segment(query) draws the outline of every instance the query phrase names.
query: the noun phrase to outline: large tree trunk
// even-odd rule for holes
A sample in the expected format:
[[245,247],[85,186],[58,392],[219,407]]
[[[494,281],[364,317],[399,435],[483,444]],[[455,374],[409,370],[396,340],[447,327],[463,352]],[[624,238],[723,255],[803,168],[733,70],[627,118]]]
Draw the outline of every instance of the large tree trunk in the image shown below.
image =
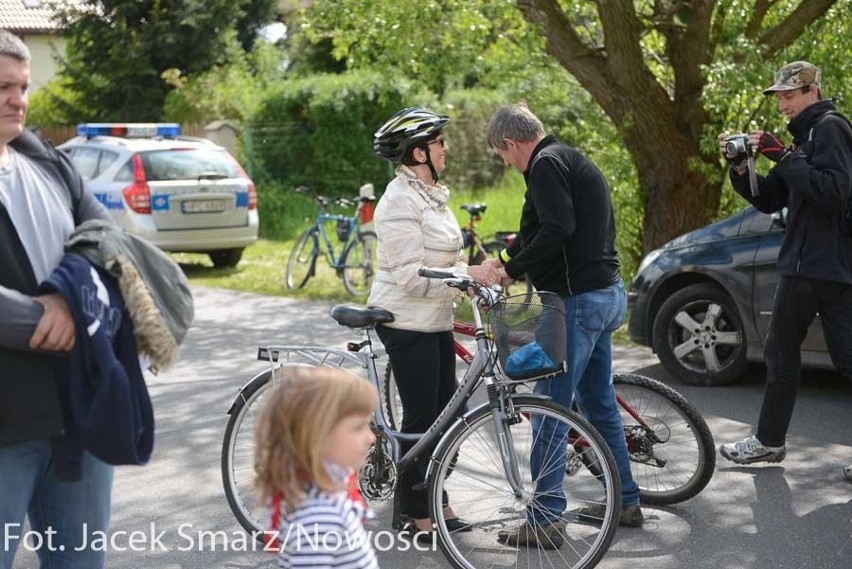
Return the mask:
[[[515,0],[526,20],[540,28],[547,42],[548,50],[559,62],[592,96],[618,129],[637,168],[641,193],[645,207],[643,247],[646,252],[685,232],[708,223],[718,209],[721,194],[720,157],[716,154],[702,154],[699,145],[707,119],[701,98],[705,83],[702,68],[712,60],[714,44],[712,29],[716,0],[660,1],[646,4],[641,22],[633,2],[618,0],[598,0],[595,4],[602,33],[587,34],[590,28],[581,18],[565,13],[558,0]],[[802,33],[808,25],[827,11],[837,0],[803,0],[793,13],[764,32],[764,19],[774,0],[756,0],[747,29],[752,39],[767,47],[766,57],[777,53]],[[664,87],[648,66],[641,42],[642,35],[650,27],[665,38],[665,56],[673,76]]]

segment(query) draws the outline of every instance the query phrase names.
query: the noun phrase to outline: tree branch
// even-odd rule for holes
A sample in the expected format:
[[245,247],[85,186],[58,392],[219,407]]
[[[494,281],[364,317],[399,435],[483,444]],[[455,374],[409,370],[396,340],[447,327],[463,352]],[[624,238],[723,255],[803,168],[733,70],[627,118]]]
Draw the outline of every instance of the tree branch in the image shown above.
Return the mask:
[[760,43],[766,46],[767,50],[764,55],[765,60],[771,59],[800,36],[808,26],[821,17],[835,4],[837,0],[802,0],[797,8],[777,26],[766,31],[760,36]]

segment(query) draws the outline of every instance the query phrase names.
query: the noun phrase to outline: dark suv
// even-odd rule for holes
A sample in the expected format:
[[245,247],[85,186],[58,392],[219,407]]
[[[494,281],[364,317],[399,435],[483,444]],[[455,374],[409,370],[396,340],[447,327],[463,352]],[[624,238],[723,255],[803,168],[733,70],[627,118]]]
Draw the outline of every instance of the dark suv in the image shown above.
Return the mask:
[[[741,375],[749,361],[762,362],[764,340],[768,329],[777,279],[777,259],[783,236],[783,218],[781,214],[767,215],[749,207],[731,217],[683,235],[647,255],[642,262],[630,287],[628,302],[631,309],[629,333],[633,341],[653,348],[667,370],[686,383],[697,385],[720,385],[734,381]],[[817,315],[802,346],[802,364],[806,367],[833,368],[826,346],[822,327]]]

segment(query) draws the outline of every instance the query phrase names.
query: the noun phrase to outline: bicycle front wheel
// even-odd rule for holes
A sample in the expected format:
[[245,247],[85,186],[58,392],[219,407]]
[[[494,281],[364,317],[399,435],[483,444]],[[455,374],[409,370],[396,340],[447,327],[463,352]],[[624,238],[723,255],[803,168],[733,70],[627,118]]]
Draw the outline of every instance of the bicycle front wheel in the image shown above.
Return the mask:
[[258,501],[254,485],[256,472],[254,440],[253,436],[254,426],[264,398],[272,384],[272,371],[267,371],[257,376],[244,387],[233,404],[223,440],[221,456],[221,471],[226,498],[233,513],[242,527],[249,533],[265,531],[263,520],[267,508]]
[[[641,503],[666,505],[682,502],[695,496],[707,486],[714,472],[716,459],[714,438],[701,413],[675,390],[651,378],[631,373],[616,373],[613,377],[614,387],[625,403],[619,405],[625,430],[633,477],[639,486]],[[646,426],[642,425],[630,411],[637,415]]]
[[360,233],[347,247],[342,257],[344,286],[349,293],[355,296],[363,296],[369,293],[377,265],[377,235],[371,231],[366,231]]
[[[578,569],[594,567],[607,551],[615,533],[621,502],[621,488],[612,454],[601,436],[584,418],[551,401],[537,397],[516,395],[498,424],[490,408],[482,407],[455,423],[433,454],[429,484],[430,513],[437,529],[440,546],[453,567],[469,569],[488,567],[562,567]],[[449,532],[443,511],[445,492],[456,514],[472,523],[470,531]],[[597,477],[587,469],[578,467],[584,453],[601,466],[601,474]],[[516,496],[507,479],[507,469],[515,472],[523,490]],[[580,512],[586,506],[600,509],[595,524]],[[569,444],[569,437],[582,436],[589,443],[580,449]],[[538,536],[532,543],[518,544],[518,530],[524,534]],[[546,528],[540,520],[547,516],[550,523]]]
[[285,281],[288,289],[301,289],[314,273],[319,247],[316,233],[314,229],[310,228],[301,234],[295,242],[288,261]]

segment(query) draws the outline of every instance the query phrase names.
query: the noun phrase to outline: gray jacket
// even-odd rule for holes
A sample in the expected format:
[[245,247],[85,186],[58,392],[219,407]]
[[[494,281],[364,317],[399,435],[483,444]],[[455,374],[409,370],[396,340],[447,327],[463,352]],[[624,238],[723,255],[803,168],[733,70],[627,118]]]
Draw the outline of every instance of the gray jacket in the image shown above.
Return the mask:
[[98,220],[89,220],[78,226],[66,244],[66,251],[83,255],[93,264],[104,268],[118,279],[122,294],[133,323],[139,351],[149,357],[153,369],[166,369],[176,360],[178,346],[184,338],[194,317],[193,302],[187,279],[178,265],[157,247],[111,223]]

